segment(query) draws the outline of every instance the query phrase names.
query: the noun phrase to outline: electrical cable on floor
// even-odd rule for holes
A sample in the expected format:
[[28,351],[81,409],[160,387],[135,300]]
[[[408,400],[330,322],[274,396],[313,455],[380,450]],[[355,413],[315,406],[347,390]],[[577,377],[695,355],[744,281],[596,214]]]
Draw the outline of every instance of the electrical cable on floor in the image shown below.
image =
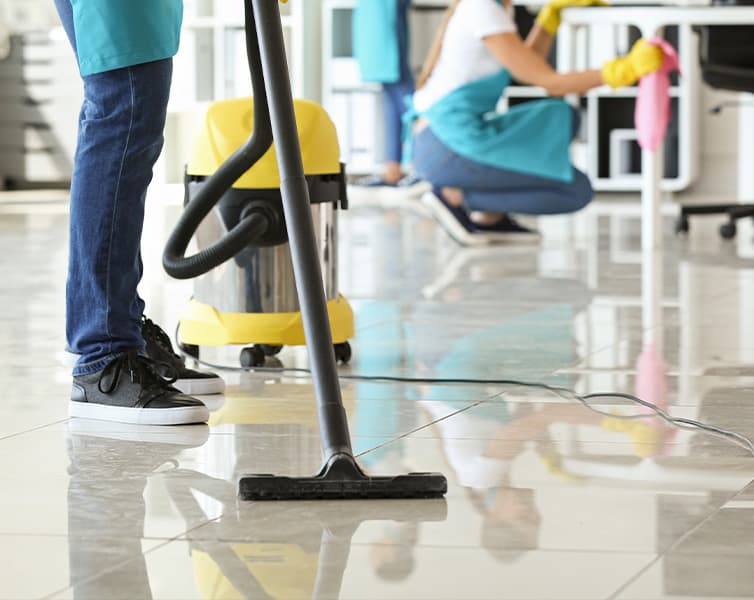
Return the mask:
[[[690,419],[672,416],[656,405],[631,394],[618,392],[593,393],[582,395],[571,389],[560,386],[554,386],[544,383],[509,379],[443,378],[404,377],[399,376],[344,374],[338,373],[340,379],[354,381],[443,385],[456,384],[487,385],[503,385],[532,388],[544,390],[563,398],[576,400],[588,409],[602,416],[618,419],[629,420],[658,417],[674,427],[685,429],[698,429],[724,438],[744,448],[754,456],[754,442],[739,433]],[[290,367],[234,367],[214,364],[183,353],[187,357],[208,368],[218,370],[276,374],[292,374],[302,378],[310,379],[312,374],[311,369]],[[654,413],[623,415],[603,411],[593,406],[589,400],[617,398],[629,401],[649,409]]]

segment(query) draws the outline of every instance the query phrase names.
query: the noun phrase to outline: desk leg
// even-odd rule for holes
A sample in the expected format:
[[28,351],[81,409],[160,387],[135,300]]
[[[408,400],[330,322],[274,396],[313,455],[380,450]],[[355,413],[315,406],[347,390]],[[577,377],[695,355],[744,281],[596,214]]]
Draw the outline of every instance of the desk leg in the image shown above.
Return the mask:
[[[561,25],[556,42],[557,60],[558,71],[562,73],[570,72],[576,69],[576,60],[577,48],[576,50],[577,27],[566,22]],[[565,99],[572,105],[577,106],[579,101],[579,94],[568,94]]]
[[[663,328],[662,311],[663,289],[663,240],[661,202],[661,184],[664,172],[664,146],[661,142],[656,151],[642,150],[642,292],[644,347],[653,345],[661,357],[663,352]],[[642,33],[645,38],[663,37],[664,29],[653,25],[642,27]]]
[[643,342],[644,348],[653,343],[658,352],[662,355],[663,324],[662,319],[663,279],[663,240],[660,185],[663,173],[663,150],[661,146],[656,152],[642,150],[642,272]]

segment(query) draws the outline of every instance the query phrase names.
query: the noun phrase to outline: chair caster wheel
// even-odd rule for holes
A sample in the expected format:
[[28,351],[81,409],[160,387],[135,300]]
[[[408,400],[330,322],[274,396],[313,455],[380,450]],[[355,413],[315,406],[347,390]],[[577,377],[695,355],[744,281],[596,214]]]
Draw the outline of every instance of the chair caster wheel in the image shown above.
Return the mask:
[[688,233],[690,226],[688,217],[684,216],[680,216],[676,221],[675,226],[675,233],[678,234],[684,233]]
[[736,224],[734,222],[730,222],[724,224],[720,226],[719,231],[721,237],[727,240],[732,239],[736,236],[737,230]]
[[266,355],[262,347],[255,345],[256,346],[247,347],[241,350],[240,355],[240,363],[243,368],[260,367],[265,364]]
[[334,346],[336,362],[343,364],[348,364],[352,356],[352,352],[350,344],[347,342],[336,344]]

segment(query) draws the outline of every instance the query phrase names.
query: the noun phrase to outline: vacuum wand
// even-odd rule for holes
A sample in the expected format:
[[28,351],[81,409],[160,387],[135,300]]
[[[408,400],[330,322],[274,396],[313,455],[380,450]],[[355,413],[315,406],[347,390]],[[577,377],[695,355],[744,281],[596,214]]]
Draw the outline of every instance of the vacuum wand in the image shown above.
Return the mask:
[[305,178],[281,29],[276,37],[274,24],[280,22],[278,2],[269,0],[253,0],[267,97],[269,102],[273,136],[276,146],[282,200],[289,237],[294,273],[312,370],[316,397],[324,400],[318,404],[324,453],[352,453],[345,411],[342,403],[320,265],[317,259],[317,243],[311,216],[308,186]]
[[321,271],[316,252],[317,247],[297,129],[278,0],[244,0],[251,2],[259,47],[266,93],[281,182],[281,192],[297,290],[311,366],[325,463],[319,474],[313,477],[295,478],[271,475],[244,475],[239,482],[239,496],[247,500],[424,497],[439,497],[447,492],[447,481],[441,474],[419,473],[393,477],[369,477],[362,472],[354,458],[338,377]]

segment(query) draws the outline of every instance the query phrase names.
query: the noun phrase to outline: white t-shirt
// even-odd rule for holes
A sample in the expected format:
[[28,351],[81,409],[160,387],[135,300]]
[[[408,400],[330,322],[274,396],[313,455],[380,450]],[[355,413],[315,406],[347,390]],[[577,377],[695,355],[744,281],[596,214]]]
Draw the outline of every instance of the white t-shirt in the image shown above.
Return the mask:
[[450,20],[444,37],[439,58],[435,67],[425,85],[414,94],[414,106],[418,112],[422,112],[459,87],[494,74],[501,70],[502,66],[487,49],[483,42],[483,38],[495,34],[516,32],[517,28],[513,16],[512,2],[507,9],[493,0],[461,0]]

